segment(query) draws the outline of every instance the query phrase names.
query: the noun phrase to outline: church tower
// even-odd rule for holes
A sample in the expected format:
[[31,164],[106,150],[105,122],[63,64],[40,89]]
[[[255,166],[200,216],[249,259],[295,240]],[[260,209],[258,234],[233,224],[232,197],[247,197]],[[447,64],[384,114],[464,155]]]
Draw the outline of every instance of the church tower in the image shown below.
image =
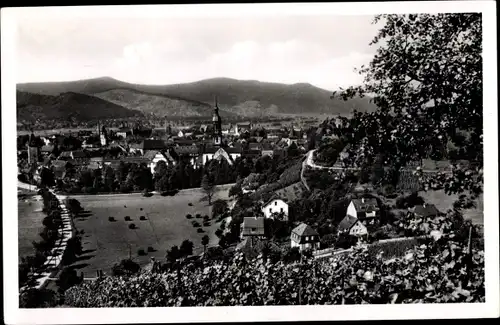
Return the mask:
[[107,131],[105,127],[106,126],[102,126],[102,131],[100,133],[100,138],[101,146],[106,146],[107,144],[108,138]]
[[35,164],[38,162],[39,156],[39,145],[36,140],[36,139],[32,129],[31,132],[27,145],[28,147],[28,162],[30,165]]
[[214,145],[219,146],[221,146],[222,142],[222,135],[221,118],[219,114],[219,110],[217,101],[217,97],[215,97],[215,104],[213,116],[212,120],[213,124],[213,137]]

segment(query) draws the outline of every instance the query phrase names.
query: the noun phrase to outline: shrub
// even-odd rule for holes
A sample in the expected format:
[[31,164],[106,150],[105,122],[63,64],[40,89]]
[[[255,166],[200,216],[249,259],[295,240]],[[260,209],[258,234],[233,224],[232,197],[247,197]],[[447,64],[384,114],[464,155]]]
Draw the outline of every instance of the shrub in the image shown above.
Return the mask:
[[146,219],[146,217],[144,216],[140,216],[140,220],[143,221],[147,220]]
[[140,211],[143,211],[143,208],[140,208]]
[[202,218],[201,214],[197,213],[199,214],[195,214],[197,215],[195,216],[197,219]]
[[148,246],[147,251],[150,252],[155,252],[155,250],[152,246]]
[[39,308],[56,307],[57,303],[57,295],[55,291],[47,289],[42,289],[30,288],[19,295],[19,308]]
[[189,204],[188,202],[188,206],[192,206],[194,205],[190,202]]
[[109,219],[108,220],[111,222],[113,222],[117,220],[113,217],[111,216],[107,218]]
[[125,221],[131,221],[131,217],[129,216],[125,216],[124,220],[125,218]]
[[204,227],[208,227],[212,224],[208,221],[205,221],[203,224]]
[[129,229],[135,229],[136,227],[137,226],[133,223],[132,222],[129,226]]
[[199,233],[204,233],[204,230],[202,228],[198,228],[197,231]]
[[122,276],[131,275],[135,273],[139,272],[140,268],[139,264],[129,259],[124,259],[126,260],[122,260],[119,264],[115,264],[112,269],[112,272],[113,276]]
[[191,214],[187,214],[186,217],[187,219],[191,219],[192,217],[192,215]]
[[145,256],[146,254],[145,250],[143,249],[139,249],[138,251],[138,255],[141,256]]

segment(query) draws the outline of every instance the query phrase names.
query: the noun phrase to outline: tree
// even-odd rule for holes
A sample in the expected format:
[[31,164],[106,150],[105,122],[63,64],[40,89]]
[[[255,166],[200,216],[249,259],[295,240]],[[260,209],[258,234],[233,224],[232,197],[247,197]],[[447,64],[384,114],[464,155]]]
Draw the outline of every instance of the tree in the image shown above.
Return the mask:
[[109,166],[108,166],[105,168],[104,179],[105,184],[109,191],[113,191],[114,190],[115,174],[113,168]]
[[242,195],[242,191],[241,184],[239,183],[237,183],[231,187],[229,191],[229,196],[231,197],[238,196]]
[[202,189],[207,196],[209,205],[211,205],[211,200],[214,194],[215,190],[215,186],[213,181],[210,175],[206,174],[203,176],[202,183]]
[[132,260],[130,259],[124,259],[119,263],[114,265],[112,269],[112,274],[115,276],[129,276],[136,273],[140,271],[140,265]]
[[82,279],[77,275],[76,270],[69,268],[64,268],[56,282],[59,288],[59,291],[62,292],[66,291],[69,288],[80,283]]
[[186,257],[193,254],[193,250],[194,244],[189,240],[184,240],[181,244],[179,251],[181,257]]
[[20,294],[19,299],[19,308],[40,308],[55,307],[57,304],[56,293],[52,290],[46,289],[42,289],[30,288]]
[[212,207],[212,218],[215,218],[225,213],[228,208],[227,202],[226,201],[221,199],[218,199],[214,201]]
[[202,238],[201,244],[204,246],[204,256],[205,254],[207,245],[209,244],[209,237],[208,235],[204,235]]
[[40,178],[41,186],[44,186],[51,187],[55,185],[55,177],[53,171],[49,169],[44,167],[45,168],[41,168],[40,174]]
[[[372,158],[381,152],[387,156],[383,164],[397,172],[411,161],[436,156],[449,141],[461,145],[462,159],[476,161],[477,165],[453,168],[451,174],[441,174],[428,177],[418,172],[426,188],[443,189],[449,194],[471,191],[475,197],[482,191],[482,149],[483,145],[482,122],[482,19],[480,13],[458,14],[440,14],[378,15],[373,22],[384,24],[370,44],[379,46],[373,59],[367,67],[362,66],[358,73],[364,76],[364,85],[340,91],[339,96],[345,100],[357,95],[373,94],[373,101],[378,107],[374,113],[355,113],[351,119],[343,118],[336,133],[354,145],[350,152],[364,153],[354,156],[360,159]],[[468,133],[469,141],[463,144],[463,139],[457,136],[457,129]]]
[[178,246],[174,245],[175,246],[172,246],[170,250],[167,251],[167,257],[166,255],[167,261],[169,261],[171,263],[175,263],[177,259],[181,257],[180,251]]

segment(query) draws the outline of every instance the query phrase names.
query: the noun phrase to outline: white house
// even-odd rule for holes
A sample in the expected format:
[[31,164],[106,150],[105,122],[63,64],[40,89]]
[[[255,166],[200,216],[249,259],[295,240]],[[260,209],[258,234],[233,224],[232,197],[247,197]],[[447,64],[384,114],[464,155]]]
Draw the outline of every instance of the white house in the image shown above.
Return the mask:
[[312,228],[304,223],[302,223],[292,230],[290,238],[291,242],[291,247],[299,247],[300,252],[301,251],[310,249],[314,250],[319,249],[320,245],[320,237],[318,233]]
[[352,216],[348,215],[339,223],[338,230],[338,234],[347,234],[355,236],[364,236],[368,234],[368,232],[366,226],[358,219]]
[[267,202],[263,204],[262,211],[264,214],[266,218],[272,218],[272,214],[275,213],[279,213],[283,212],[285,217],[285,221],[288,220],[288,214],[289,210],[288,205],[283,199],[277,198],[273,198]]
[[380,210],[377,203],[376,199],[372,198],[362,198],[360,199],[353,199],[350,203],[347,209],[347,215],[357,218],[362,220],[370,218],[375,218],[379,216],[379,212]]
[[168,165],[175,165],[175,160],[168,154],[161,151],[149,151],[145,153],[144,158],[148,159],[148,165],[150,168],[152,173],[154,174],[156,165],[161,161],[166,161],[164,162]]

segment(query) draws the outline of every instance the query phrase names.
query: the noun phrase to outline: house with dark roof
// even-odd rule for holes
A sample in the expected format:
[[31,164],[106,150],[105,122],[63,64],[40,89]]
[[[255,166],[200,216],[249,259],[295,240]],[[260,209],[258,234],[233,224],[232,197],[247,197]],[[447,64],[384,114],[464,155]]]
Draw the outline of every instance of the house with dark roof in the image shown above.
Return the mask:
[[301,224],[292,230],[290,238],[291,242],[291,247],[299,247],[300,251],[313,249],[311,250],[319,249],[320,245],[320,237],[318,233],[311,227],[305,223],[301,223]]
[[242,226],[241,236],[242,238],[255,236],[258,237],[265,237],[264,218],[258,217],[245,217],[243,221]]
[[368,234],[367,228],[366,227],[358,218],[348,215],[339,223],[339,224],[337,228],[338,233],[339,234],[337,235],[346,234],[354,236],[364,236]]
[[151,150],[153,151],[149,151],[144,154],[143,158],[148,161],[148,165],[150,168],[152,173],[154,174],[156,166],[157,166],[158,162],[163,161],[168,165],[174,166],[176,163],[175,159],[172,157],[168,151],[156,150]]
[[131,144],[130,147],[130,152],[132,153],[136,152],[140,152],[143,156],[146,151],[151,150],[162,150],[166,148],[166,144],[163,140],[147,139],[143,141],[139,144]]
[[352,199],[347,209],[347,215],[354,217],[361,220],[373,218],[376,218],[380,216],[380,209],[377,202],[375,198],[363,198],[357,199]]
[[435,205],[431,204],[424,203],[423,205],[418,205],[414,207],[413,211],[415,215],[423,218],[430,218],[438,216],[440,212],[439,211],[436,207]]

